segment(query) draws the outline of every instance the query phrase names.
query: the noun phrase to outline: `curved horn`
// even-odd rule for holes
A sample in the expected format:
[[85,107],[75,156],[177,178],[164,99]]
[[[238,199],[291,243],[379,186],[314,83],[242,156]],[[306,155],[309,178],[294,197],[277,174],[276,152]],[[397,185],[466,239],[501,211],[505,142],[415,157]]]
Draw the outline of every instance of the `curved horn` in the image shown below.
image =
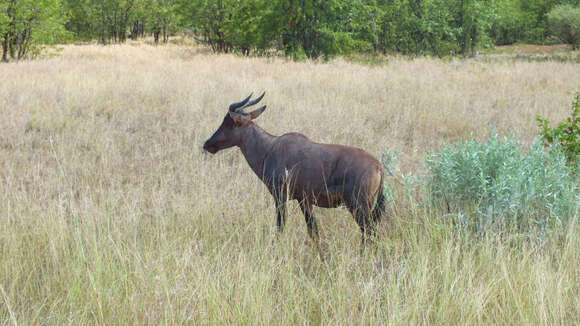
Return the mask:
[[246,108],[254,105],[260,102],[265,95],[265,90],[262,95],[261,95],[257,98],[249,102],[242,107],[236,110],[238,111],[242,110]]
[[249,100],[253,94],[253,91],[248,97],[243,100],[239,102],[234,103],[230,105],[229,110],[230,111],[234,112],[237,109],[244,106]]

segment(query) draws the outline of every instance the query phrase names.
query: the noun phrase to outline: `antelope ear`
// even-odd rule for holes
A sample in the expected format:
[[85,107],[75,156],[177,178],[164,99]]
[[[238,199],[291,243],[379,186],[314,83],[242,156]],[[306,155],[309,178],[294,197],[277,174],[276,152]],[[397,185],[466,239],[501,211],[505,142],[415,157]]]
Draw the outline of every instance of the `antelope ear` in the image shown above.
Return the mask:
[[257,118],[258,116],[264,112],[267,106],[265,105],[249,113],[249,116],[251,120],[253,120]]
[[230,116],[233,120],[236,126],[240,127],[247,123],[251,120],[250,116],[243,113],[238,112],[234,112],[230,111],[229,114]]

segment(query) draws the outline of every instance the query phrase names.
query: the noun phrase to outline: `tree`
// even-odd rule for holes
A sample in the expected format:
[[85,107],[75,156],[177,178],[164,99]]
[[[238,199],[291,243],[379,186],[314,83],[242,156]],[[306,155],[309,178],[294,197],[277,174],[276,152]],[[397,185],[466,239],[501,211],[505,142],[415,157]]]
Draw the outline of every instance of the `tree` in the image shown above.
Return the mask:
[[454,55],[460,53],[466,55],[473,55],[476,48],[489,43],[488,32],[495,10],[492,1],[488,0],[384,0],[377,3],[381,10],[380,27],[378,31],[378,49],[383,52],[393,51],[408,54],[428,54],[440,56]]
[[9,18],[7,12],[9,2],[4,0],[0,0],[0,41],[2,44],[4,40],[3,38],[5,33],[6,33],[9,23]]
[[496,44],[502,45],[507,44],[512,44],[517,42],[544,43],[549,35],[548,22],[548,13],[556,6],[566,4],[576,7],[580,6],[580,0],[495,0],[497,15],[493,22],[490,32],[490,36]]
[[262,50],[270,47],[279,33],[278,18],[272,15],[272,6],[268,0],[190,0],[182,0],[178,4],[177,15],[181,18],[182,26],[192,30],[200,42],[208,44],[214,52],[222,52],[227,53],[236,51],[248,55],[251,51]]
[[570,5],[562,5],[554,8],[548,13],[548,21],[550,30],[552,34],[562,41],[573,46],[573,49],[577,49],[580,45],[580,7],[574,7]]
[[496,18],[493,22],[490,31],[490,36],[494,41],[496,45],[506,45],[515,43],[525,38],[525,16],[519,5],[519,0],[500,0],[496,2],[497,14]]
[[43,44],[53,44],[63,39],[67,34],[64,27],[66,17],[63,13],[63,8],[60,0],[0,0],[0,40],[2,43],[2,61],[7,62],[9,58],[18,60],[36,55]]
[[165,44],[167,42],[170,34],[175,26],[175,23],[177,3],[175,0],[145,0],[144,5],[145,29],[153,34],[155,43],[159,42],[160,36]]
[[86,40],[90,40],[96,37],[96,34],[94,28],[94,24],[89,16],[89,12],[90,0],[64,0],[63,4],[67,11],[69,18],[65,25],[66,29],[72,33],[76,39]]
[[327,58],[338,54],[342,54],[354,51],[371,51],[377,44],[377,33],[380,14],[375,1],[368,1],[356,0],[352,1],[336,0],[325,1],[321,0],[287,0],[270,3],[268,10],[270,17],[266,19],[269,31],[276,31],[273,37],[278,48],[283,50],[285,54],[297,58],[316,58],[321,56]]
[[488,0],[461,0],[459,11],[460,26],[462,34],[460,40],[462,56],[474,56],[476,48],[487,43],[489,41],[488,36],[488,30],[490,30],[495,16],[495,12],[492,1]]
[[99,42],[103,44],[112,43],[122,43],[126,41],[128,28],[130,25],[130,20],[133,16],[136,2],[135,0],[95,0],[90,8],[89,14],[97,30]]
[[179,9],[183,16],[184,25],[193,29],[194,33],[201,37],[200,41],[209,45],[214,52],[229,52],[233,49],[233,45],[227,40],[226,33],[226,26],[229,22],[229,18],[234,4],[234,0],[195,0],[191,1],[187,0],[182,0],[179,4]]
[[117,43],[123,43],[127,38],[127,33],[132,25],[136,13],[140,7],[142,0],[66,0],[66,5],[71,16],[70,22],[67,26],[76,36],[82,39],[92,39],[96,38],[100,44]]

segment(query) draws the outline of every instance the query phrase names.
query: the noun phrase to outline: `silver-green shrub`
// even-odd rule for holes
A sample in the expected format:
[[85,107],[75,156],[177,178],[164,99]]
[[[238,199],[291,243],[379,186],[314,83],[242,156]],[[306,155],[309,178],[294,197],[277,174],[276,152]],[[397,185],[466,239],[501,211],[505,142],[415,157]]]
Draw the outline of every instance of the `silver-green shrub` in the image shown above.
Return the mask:
[[534,228],[543,231],[559,224],[566,224],[570,217],[577,213],[580,200],[578,178],[566,163],[566,156],[560,148],[555,147],[550,151],[545,151],[541,140],[537,140],[528,151],[523,151],[520,143],[512,136],[502,138],[493,132],[488,141],[482,143],[475,140],[461,141],[454,145],[445,147],[440,153],[430,153],[426,159],[427,174],[424,181],[428,197],[432,204],[440,205],[461,217],[459,222],[478,231],[483,231],[493,226],[515,226],[521,229],[529,229]]

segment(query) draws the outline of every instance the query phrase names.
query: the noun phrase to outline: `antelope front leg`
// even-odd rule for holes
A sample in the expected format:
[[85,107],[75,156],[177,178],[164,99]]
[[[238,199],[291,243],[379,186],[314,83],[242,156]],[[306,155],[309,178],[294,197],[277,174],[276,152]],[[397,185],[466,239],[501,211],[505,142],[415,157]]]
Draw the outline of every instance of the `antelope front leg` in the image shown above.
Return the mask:
[[285,188],[282,184],[277,186],[273,187],[273,191],[271,192],[275,202],[277,223],[277,227],[279,232],[279,234],[283,232],[286,222],[287,211],[286,208],[287,197]]
[[283,231],[285,226],[287,213],[286,210],[287,194],[287,190],[282,179],[273,177],[270,182],[264,182],[268,185],[268,189],[273,197],[276,210],[276,217],[278,232],[279,236]]

